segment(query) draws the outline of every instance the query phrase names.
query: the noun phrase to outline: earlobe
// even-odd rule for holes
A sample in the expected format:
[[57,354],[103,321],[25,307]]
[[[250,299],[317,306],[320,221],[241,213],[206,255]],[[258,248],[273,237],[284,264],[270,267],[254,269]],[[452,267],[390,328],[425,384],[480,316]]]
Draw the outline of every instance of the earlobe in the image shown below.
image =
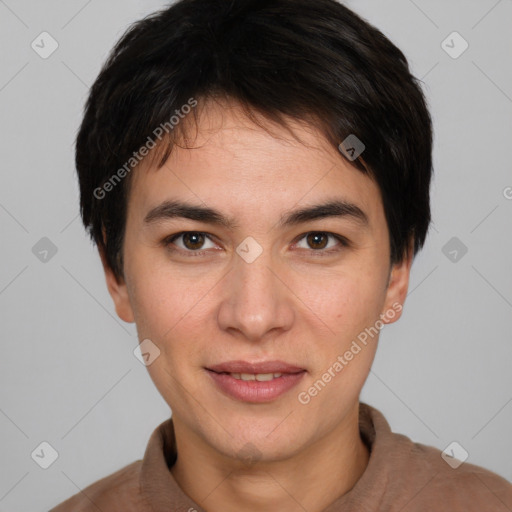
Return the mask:
[[121,278],[118,279],[111,268],[108,264],[104,252],[100,249],[99,251],[108,290],[110,295],[113,299],[117,315],[124,321],[128,323],[134,323],[134,316],[129,297],[128,290],[125,280]]
[[409,283],[410,271],[413,259],[413,241],[410,242],[407,254],[400,263],[393,264],[390,275],[386,292],[386,296],[383,310],[381,312],[381,318],[384,323],[392,323],[396,321],[400,318],[404,303],[407,295]]

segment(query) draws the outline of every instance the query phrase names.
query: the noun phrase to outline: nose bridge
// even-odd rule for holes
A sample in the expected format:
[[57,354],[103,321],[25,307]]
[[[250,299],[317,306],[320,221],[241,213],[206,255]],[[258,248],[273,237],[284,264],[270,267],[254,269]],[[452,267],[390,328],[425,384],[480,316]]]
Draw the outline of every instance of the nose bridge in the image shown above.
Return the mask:
[[261,297],[270,299],[276,297],[275,284],[275,275],[271,270],[274,265],[272,255],[270,249],[262,247],[254,241],[244,241],[237,249],[238,258],[234,262],[233,274],[237,282],[237,293],[241,294],[240,298],[253,298],[258,300]]
[[293,313],[283,284],[276,275],[279,272],[270,248],[263,248],[254,238],[248,237],[237,247],[232,270],[226,277],[227,294],[219,312],[219,321],[224,329],[233,328],[243,333],[247,338],[257,340],[263,338],[267,332],[277,328],[288,329],[293,317]]

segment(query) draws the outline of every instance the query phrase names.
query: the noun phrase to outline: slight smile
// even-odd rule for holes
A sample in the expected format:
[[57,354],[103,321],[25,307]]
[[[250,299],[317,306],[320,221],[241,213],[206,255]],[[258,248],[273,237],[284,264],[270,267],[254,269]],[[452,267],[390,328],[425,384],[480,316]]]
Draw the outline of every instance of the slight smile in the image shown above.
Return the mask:
[[279,361],[271,361],[255,363],[251,363],[244,361],[230,361],[205,368],[218,388],[226,395],[235,400],[253,403],[263,403],[273,401],[297,385],[302,379],[306,371],[305,369]]

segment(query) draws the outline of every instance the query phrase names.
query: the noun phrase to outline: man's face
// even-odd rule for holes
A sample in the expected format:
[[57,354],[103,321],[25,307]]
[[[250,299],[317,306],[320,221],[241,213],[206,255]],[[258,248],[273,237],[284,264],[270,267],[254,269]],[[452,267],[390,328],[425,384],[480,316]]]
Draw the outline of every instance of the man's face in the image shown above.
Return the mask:
[[[337,429],[343,429],[357,414],[359,395],[374,358],[378,337],[374,328],[398,319],[407,289],[411,258],[394,267],[388,286],[390,268],[389,237],[379,190],[373,181],[354,168],[312,128],[296,123],[291,124],[303,143],[294,140],[285,128],[272,125],[272,135],[248,121],[234,104],[209,104],[201,115],[193,150],[176,146],[164,167],[135,170],[129,199],[124,250],[124,282],[117,284],[107,269],[107,280],[120,317],[136,323],[140,341],[150,339],[161,353],[148,367],[152,380],[172,410],[174,419],[209,447],[226,456],[236,457],[250,441],[266,461],[284,458],[302,450]],[[241,381],[241,375],[219,375],[209,369],[232,360],[253,363],[280,361],[297,368],[295,375],[285,374],[273,381]],[[367,221],[354,214],[333,215],[291,223],[281,222],[296,210],[336,201],[352,203],[365,214]],[[158,206],[173,201],[215,210],[236,224],[232,226],[175,216],[166,217]],[[363,345],[361,333],[372,326],[373,330]],[[354,357],[343,357],[349,350]]]

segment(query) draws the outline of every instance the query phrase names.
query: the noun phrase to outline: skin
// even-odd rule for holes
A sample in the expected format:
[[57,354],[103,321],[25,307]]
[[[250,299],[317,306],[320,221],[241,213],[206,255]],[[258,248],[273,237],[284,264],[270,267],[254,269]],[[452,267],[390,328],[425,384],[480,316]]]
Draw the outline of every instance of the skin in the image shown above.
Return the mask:
[[[147,367],[153,382],[172,410],[179,456],[171,471],[179,485],[195,501],[210,512],[278,510],[319,512],[353,487],[368,465],[369,453],[358,431],[358,399],[377,349],[377,335],[305,406],[296,396],[313,385],[364,330],[392,308],[396,313],[393,319],[383,318],[383,323],[395,322],[400,316],[395,304],[404,304],[412,260],[411,252],[402,263],[390,266],[389,235],[379,190],[372,180],[350,165],[311,124],[289,122],[300,143],[284,128],[266,121],[271,134],[246,118],[237,104],[211,100],[203,106],[192,148],[175,147],[164,167],[159,170],[143,163],[132,177],[124,245],[124,279],[116,279],[102,256],[107,284],[120,319],[136,323],[140,340],[149,339],[161,350],[160,356]],[[262,361],[279,359],[308,370],[300,384],[272,402],[259,404],[237,401],[221,393],[204,368],[228,360]],[[151,208],[171,198],[214,208],[236,219],[238,226],[232,230],[189,219],[173,218],[145,226],[144,217]],[[366,229],[349,217],[331,217],[285,228],[275,227],[283,213],[334,198],[342,198],[358,205],[370,219]],[[248,264],[235,250],[248,235],[254,238],[264,251],[254,262]],[[206,232],[212,237],[187,242],[182,236],[166,247],[162,240],[183,231]],[[320,232],[342,235],[351,243],[344,248],[335,238],[308,242],[307,233]]]

